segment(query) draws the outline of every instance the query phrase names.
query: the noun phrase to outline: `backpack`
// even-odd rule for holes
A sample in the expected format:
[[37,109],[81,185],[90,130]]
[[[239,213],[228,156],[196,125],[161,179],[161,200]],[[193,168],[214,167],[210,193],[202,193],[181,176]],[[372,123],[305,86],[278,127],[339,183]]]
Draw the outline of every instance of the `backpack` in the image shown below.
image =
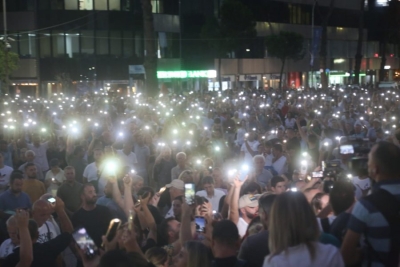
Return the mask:
[[[382,214],[389,224],[391,239],[390,237],[391,246],[388,259],[385,260],[380,257],[378,252],[374,250],[372,246],[366,237],[365,241],[367,248],[368,255],[375,255],[377,260],[386,266],[398,266],[399,262],[400,248],[400,203],[395,196],[390,193],[386,190],[380,188],[364,198],[369,201],[372,205],[376,207],[378,211]],[[372,262],[370,257],[368,257],[368,266],[371,266]],[[391,205],[388,203],[392,203]]]

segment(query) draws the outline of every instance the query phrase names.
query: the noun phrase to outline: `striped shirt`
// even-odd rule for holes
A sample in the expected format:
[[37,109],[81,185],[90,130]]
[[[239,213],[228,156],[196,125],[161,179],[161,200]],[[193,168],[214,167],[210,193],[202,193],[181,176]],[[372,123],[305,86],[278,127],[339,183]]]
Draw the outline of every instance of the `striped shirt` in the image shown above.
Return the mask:
[[[388,259],[389,254],[391,247],[391,236],[389,224],[382,214],[377,209],[374,205],[364,198],[361,198],[355,205],[347,228],[359,234],[363,234],[363,237],[368,240],[374,250],[379,254],[379,258],[384,260]],[[393,195],[400,201],[400,180],[392,180],[390,181],[386,181],[380,182],[374,185],[374,189],[380,188],[387,191]],[[378,260],[376,253],[369,253],[365,250],[363,266],[368,266],[368,257],[371,261],[371,267],[381,267],[385,266]],[[364,241],[362,245],[366,245]]]

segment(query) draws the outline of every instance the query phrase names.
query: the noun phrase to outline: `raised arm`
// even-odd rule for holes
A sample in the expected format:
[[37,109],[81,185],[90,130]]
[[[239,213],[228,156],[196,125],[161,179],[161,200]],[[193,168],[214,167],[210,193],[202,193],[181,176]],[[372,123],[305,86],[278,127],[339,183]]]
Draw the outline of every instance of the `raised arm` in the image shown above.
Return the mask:
[[59,219],[59,220],[61,227],[62,232],[66,232],[71,233],[73,232],[73,226],[68,216],[65,211],[65,205],[61,198],[57,197],[56,200],[55,206],[55,210]]
[[230,203],[228,219],[237,224],[239,220],[239,209],[238,205],[240,194],[241,188],[245,181],[246,181],[247,177],[246,178],[244,181],[240,181],[237,176],[234,180],[234,186],[233,184],[234,190]]
[[19,256],[20,259],[16,267],[30,267],[33,260],[33,247],[31,238],[28,227],[29,223],[29,213],[23,210],[18,210],[16,213],[15,217],[17,222],[17,226],[19,231],[20,249]]
[[187,204],[185,199],[184,198],[182,205],[182,214],[180,232],[180,242],[182,246],[187,242],[193,239],[191,228],[192,208]]
[[119,189],[118,182],[115,178],[113,178],[109,180],[112,184],[112,193],[113,199],[121,208],[121,209],[125,211],[125,207],[124,200],[122,198],[121,193]]

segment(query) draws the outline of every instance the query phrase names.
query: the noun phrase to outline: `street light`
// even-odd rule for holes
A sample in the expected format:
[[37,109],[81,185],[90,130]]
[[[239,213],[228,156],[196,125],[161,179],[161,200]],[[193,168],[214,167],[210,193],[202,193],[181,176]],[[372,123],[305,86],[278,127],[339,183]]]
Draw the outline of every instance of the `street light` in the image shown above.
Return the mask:
[[311,78],[311,87],[313,84],[313,74],[314,56],[314,23],[315,7],[318,1],[319,0],[314,0],[312,11],[312,20],[311,37],[311,56],[311,63],[310,61],[311,73],[312,77]]

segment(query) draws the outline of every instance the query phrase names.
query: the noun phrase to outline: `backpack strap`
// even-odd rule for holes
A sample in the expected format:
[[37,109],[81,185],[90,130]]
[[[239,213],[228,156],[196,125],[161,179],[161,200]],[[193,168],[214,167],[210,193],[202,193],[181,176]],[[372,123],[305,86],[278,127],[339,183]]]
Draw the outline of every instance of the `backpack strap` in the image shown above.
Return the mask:
[[322,218],[321,220],[320,218],[321,225],[324,233],[330,233],[330,225],[329,218]]
[[371,254],[375,255],[378,260],[386,266],[397,266],[399,261],[400,243],[400,203],[395,196],[390,193],[386,190],[379,188],[370,195],[365,197],[384,217],[388,223],[390,228],[391,242],[391,248],[389,254],[389,259],[385,260],[381,259],[378,252],[374,250],[367,237],[365,238],[365,242],[368,248],[368,255],[369,267],[371,264]]
[[50,241],[51,239],[51,233],[48,225],[46,221],[44,224],[46,225],[47,231],[47,238],[48,240],[46,241]]

